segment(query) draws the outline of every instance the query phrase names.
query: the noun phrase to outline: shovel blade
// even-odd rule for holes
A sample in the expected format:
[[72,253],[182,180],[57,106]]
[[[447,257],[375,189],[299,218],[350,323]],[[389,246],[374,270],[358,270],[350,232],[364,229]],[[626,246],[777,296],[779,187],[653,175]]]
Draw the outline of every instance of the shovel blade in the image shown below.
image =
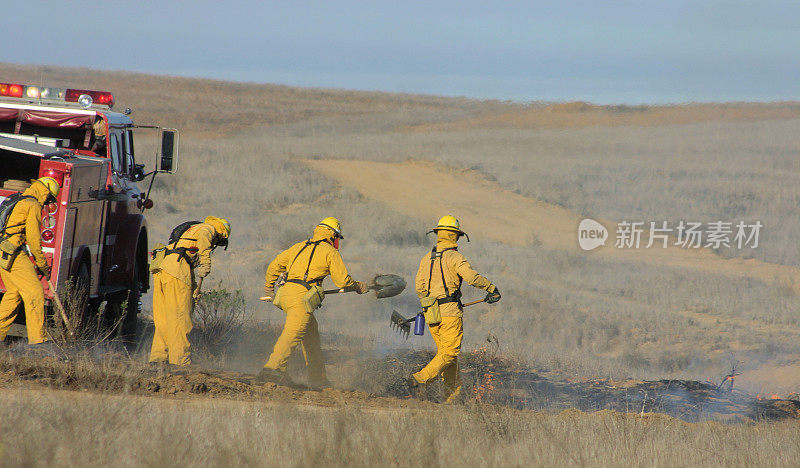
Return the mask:
[[410,326],[410,322],[401,315],[395,310],[393,310],[390,322],[390,326],[396,330],[407,339],[408,339],[411,330]]
[[406,284],[405,280],[400,276],[392,274],[376,275],[373,282],[373,284],[377,298],[386,298],[396,296],[405,290]]

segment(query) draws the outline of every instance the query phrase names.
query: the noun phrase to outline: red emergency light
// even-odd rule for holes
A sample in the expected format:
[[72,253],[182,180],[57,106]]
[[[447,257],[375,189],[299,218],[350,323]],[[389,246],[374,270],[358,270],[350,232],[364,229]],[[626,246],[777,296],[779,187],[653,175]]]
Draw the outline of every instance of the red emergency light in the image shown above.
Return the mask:
[[74,89],[66,89],[65,101],[70,102],[79,102],[81,96],[88,95],[94,103],[105,105],[109,107],[113,107],[114,101],[113,95],[109,92]]
[[42,240],[49,243],[50,242],[54,239],[54,233],[50,230],[45,229],[47,230],[42,231],[41,236]]
[[0,96],[19,97],[23,97],[23,85],[18,84],[4,83],[0,83]]

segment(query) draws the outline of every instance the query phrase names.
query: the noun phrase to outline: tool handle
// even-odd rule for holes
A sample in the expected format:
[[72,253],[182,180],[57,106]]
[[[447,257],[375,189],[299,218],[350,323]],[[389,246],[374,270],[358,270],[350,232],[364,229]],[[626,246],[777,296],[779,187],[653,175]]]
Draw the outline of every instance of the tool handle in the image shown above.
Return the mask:
[[67,316],[63,305],[60,299],[50,278],[46,277],[45,278],[49,288],[53,295],[54,302],[55,302],[69,334],[70,336],[74,336],[74,332],[72,328],[69,320]]
[[484,299],[479,299],[481,300],[477,300],[464,304],[463,303],[463,307],[467,307],[473,305],[483,302],[485,302]]
[[263,296],[259,298],[262,301],[271,302],[273,298],[272,296]]
[[[351,292],[355,292],[355,289],[351,289],[351,287],[347,287],[349,288],[343,288],[326,290],[322,291],[327,295],[330,294],[334,294]],[[368,291],[377,289],[377,285],[373,284],[368,286]]]

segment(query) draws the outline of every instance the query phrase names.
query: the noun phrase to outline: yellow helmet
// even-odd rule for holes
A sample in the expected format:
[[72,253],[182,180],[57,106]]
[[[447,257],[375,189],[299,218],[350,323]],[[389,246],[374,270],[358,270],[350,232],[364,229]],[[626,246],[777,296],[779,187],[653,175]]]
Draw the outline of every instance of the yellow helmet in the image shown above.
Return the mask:
[[428,232],[436,232],[440,230],[443,230],[455,232],[460,235],[464,235],[469,242],[469,236],[465,232],[460,229],[460,224],[457,218],[451,215],[447,215],[439,219],[436,227]]
[[58,182],[54,178],[50,177],[42,177],[36,180],[44,185],[48,190],[50,194],[53,198],[57,198],[60,188]]
[[204,222],[213,226],[218,233],[222,235],[227,239],[229,238],[231,231],[231,227],[229,223],[226,219],[213,216],[209,216],[205,218]]
[[341,232],[341,227],[340,223],[338,219],[334,217],[328,217],[319,222],[318,226],[326,227],[334,231],[339,238],[343,239],[343,236]]

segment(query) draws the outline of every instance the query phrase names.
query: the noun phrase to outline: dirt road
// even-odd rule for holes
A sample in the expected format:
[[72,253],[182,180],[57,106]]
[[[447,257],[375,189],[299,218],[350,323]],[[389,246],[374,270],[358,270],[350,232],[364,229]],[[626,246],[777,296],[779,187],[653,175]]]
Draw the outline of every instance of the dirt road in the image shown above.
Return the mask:
[[[382,203],[409,216],[431,221],[447,213],[456,214],[469,233],[478,238],[488,238],[512,245],[525,246],[537,239],[544,247],[576,253],[581,252],[577,239],[578,226],[582,217],[564,208],[511,192],[469,170],[458,170],[426,162],[412,161],[397,164],[352,160],[305,160],[308,166],[357,190],[364,196]],[[618,249],[613,246],[616,223],[595,218],[609,230],[609,241],[603,246],[585,254],[687,269],[733,277],[747,277],[792,288],[795,293],[800,292],[800,269],[790,266],[768,263],[753,259],[729,259],[716,254],[707,248],[690,249],[673,246],[674,239],[667,248]],[[647,235],[642,235],[642,247],[648,243]]]

